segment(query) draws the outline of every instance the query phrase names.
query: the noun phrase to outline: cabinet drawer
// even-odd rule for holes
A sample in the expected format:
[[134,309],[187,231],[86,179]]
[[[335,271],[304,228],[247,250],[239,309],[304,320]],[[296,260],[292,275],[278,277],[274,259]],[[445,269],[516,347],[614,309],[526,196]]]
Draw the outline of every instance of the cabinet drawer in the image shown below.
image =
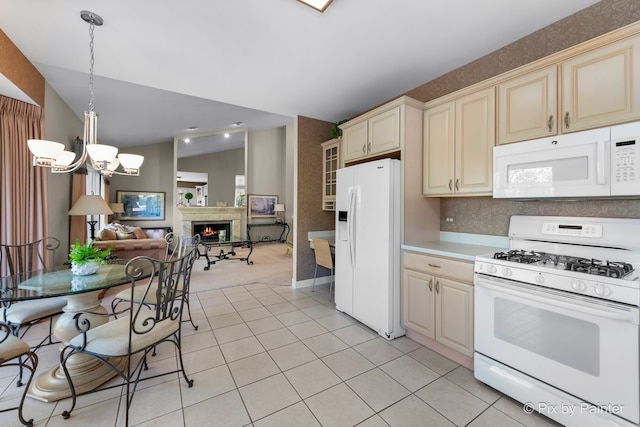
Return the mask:
[[403,268],[410,269],[442,277],[446,277],[466,283],[473,284],[473,263],[461,261],[445,258],[408,252],[403,252]]

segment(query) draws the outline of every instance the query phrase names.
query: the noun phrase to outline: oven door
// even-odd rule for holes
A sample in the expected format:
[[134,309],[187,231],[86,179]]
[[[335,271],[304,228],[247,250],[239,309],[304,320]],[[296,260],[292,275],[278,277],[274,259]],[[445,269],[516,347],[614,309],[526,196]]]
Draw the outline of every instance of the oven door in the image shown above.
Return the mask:
[[613,405],[624,408],[618,415],[635,423],[639,423],[639,347],[638,308],[626,305],[603,301],[503,279],[476,274],[474,282],[475,306],[475,351],[596,406]]

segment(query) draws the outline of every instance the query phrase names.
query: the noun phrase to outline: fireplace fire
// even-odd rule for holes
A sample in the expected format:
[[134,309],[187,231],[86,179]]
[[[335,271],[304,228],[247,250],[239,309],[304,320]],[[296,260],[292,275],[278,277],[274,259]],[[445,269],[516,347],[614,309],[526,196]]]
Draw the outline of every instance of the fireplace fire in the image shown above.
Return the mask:
[[201,221],[199,222],[192,222],[192,233],[200,235],[202,241],[211,241],[230,240],[231,236],[231,221]]

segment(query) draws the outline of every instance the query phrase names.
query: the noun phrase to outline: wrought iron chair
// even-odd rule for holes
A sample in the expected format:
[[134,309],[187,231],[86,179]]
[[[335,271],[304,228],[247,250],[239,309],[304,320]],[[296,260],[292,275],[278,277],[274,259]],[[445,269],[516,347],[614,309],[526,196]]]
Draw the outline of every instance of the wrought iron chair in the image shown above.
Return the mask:
[[[129,260],[124,268],[130,280],[128,306],[117,313],[102,314],[90,313],[78,313],[74,316],[76,329],[80,333],[63,348],[60,356],[61,364],[71,391],[71,408],[63,412],[63,417],[68,419],[76,404],[77,394],[67,366],[69,358],[78,354],[88,355],[108,366],[123,379],[124,384],[110,387],[124,386],[126,390],[126,402],[125,425],[129,426],[129,412],[135,391],[143,370],[148,370],[147,355],[158,345],[165,342],[173,343],[177,349],[178,367],[170,372],[154,373],[145,379],[181,372],[188,386],[192,388],[193,380],[189,379],[184,368],[181,347],[181,322],[188,291],[193,264],[197,255],[195,248],[185,252],[184,256],[166,261],[140,256]],[[141,286],[136,286],[136,282],[144,279],[143,271],[151,272],[143,288],[142,300],[153,299],[153,304],[150,309],[146,304],[137,302],[134,295]],[[120,317],[91,329],[91,321],[98,317],[115,317],[116,314]],[[122,364],[122,358],[126,359],[123,368],[119,368]]]
[[331,274],[331,279],[329,293],[329,302],[331,299],[334,282],[333,278],[334,266],[333,254],[331,252],[329,241],[325,239],[319,239],[316,238],[312,239],[315,255],[315,262],[316,262],[314,275],[314,279],[312,287],[312,292],[314,291],[318,268],[319,265],[330,270]]
[[[181,236],[171,232],[166,235],[165,239],[167,243],[164,261],[168,261],[183,257],[186,253],[200,244],[200,235],[188,236]],[[117,312],[117,307],[123,302],[128,302],[131,297],[129,290],[123,290],[114,296],[111,306],[113,312]],[[141,287],[134,292],[134,301],[138,303],[142,303],[150,307],[156,302],[153,295],[147,295],[145,299],[142,299],[145,290]],[[194,322],[191,313],[189,303],[189,296],[187,293],[185,302],[187,309],[188,318],[183,321],[189,321],[195,330],[199,328]]]
[[[3,285],[0,291],[5,294],[16,285],[18,281],[26,279],[34,272],[50,271],[46,258],[53,259],[56,250],[60,245],[60,241],[53,237],[46,237],[36,241],[20,245],[0,244],[0,268],[2,269]],[[49,334],[32,348],[36,350],[44,345],[54,344],[53,337],[53,318],[61,312],[67,301],[62,297],[36,299],[17,303],[5,302],[2,307],[2,320],[7,323],[13,335],[19,338],[23,338],[27,331],[38,322],[49,319]],[[22,386],[22,368],[17,385]]]
[[25,420],[23,413],[23,406],[26,395],[32,379],[37,367],[38,359],[35,353],[30,349],[29,345],[19,338],[13,335],[11,327],[6,322],[0,322],[0,367],[18,366],[20,370],[20,376],[21,378],[23,369],[27,369],[30,373],[29,378],[27,381],[18,406],[2,409],[0,412],[5,412],[13,410],[18,410],[18,417],[21,423],[26,426],[33,426],[33,419]]

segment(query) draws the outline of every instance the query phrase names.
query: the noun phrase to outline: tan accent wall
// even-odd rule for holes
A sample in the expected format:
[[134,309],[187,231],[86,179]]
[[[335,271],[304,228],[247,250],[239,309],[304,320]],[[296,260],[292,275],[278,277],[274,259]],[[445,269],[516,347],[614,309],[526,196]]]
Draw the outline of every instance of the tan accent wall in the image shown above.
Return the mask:
[[[297,281],[313,278],[315,263],[314,251],[310,249],[308,242],[308,231],[334,230],[335,226],[335,212],[322,210],[322,154],[321,143],[330,139],[331,123],[300,116],[298,122],[297,206],[296,214],[297,218],[297,226],[295,238],[295,249],[297,258],[296,277]],[[322,275],[326,275],[323,269]]]
[[0,74],[2,74],[19,88],[39,105],[43,107],[45,99],[45,81],[43,77],[0,28]]

